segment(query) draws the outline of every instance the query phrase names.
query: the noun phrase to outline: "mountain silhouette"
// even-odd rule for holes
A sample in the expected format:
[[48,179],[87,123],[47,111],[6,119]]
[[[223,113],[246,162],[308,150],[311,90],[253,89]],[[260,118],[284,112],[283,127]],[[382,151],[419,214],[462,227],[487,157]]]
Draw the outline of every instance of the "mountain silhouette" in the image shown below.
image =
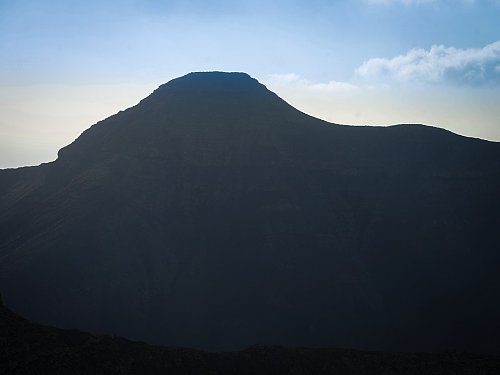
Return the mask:
[[296,110],[246,73],[192,73],[164,84],[137,105],[93,125],[68,146],[60,150],[56,161],[38,166],[0,171],[0,289],[7,304],[24,316],[40,323],[129,337],[156,343],[216,350],[238,349],[258,343],[303,346],[351,347],[374,350],[458,350],[500,352],[500,250],[500,144],[457,135],[441,129],[419,125],[380,127],[342,126],[319,120]]

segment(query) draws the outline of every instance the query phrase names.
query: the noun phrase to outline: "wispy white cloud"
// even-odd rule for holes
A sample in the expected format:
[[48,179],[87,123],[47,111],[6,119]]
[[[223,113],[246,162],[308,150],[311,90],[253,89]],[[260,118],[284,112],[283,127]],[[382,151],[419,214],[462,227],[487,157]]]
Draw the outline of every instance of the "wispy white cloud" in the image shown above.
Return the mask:
[[275,74],[270,76],[266,81],[266,83],[274,87],[280,86],[293,87],[303,90],[322,92],[347,92],[356,90],[359,88],[352,83],[343,81],[331,81],[320,83],[322,82],[315,82],[305,79],[294,73],[290,73],[288,74]]
[[283,98],[289,103],[303,111],[317,117],[334,122],[349,123],[361,122],[362,120],[356,116],[356,109],[352,109],[352,105],[358,103],[357,97],[365,91],[351,82],[336,81],[318,82],[304,78],[297,74],[290,73],[288,74],[277,74],[271,75],[261,81],[271,90],[275,92]]
[[496,66],[500,65],[500,40],[480,48],[462,49],[440,45],[433,45],[430,50],[420,49],[412,49],[405,54],[390,58],[371,58],[360,66],[356,71],[357,76],[365,80],[376,81],[388,80],[429,82],[452,81],[476,84],[500,80]]

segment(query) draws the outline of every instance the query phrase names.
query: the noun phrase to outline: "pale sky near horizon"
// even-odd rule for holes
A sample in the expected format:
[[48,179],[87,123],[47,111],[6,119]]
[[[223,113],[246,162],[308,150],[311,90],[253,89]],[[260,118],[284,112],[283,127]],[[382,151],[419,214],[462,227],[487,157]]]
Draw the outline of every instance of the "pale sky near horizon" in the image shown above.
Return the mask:
[[69,143],[92,124],[136,103],[164,82],[192,71],[218,70],[247,72],[300,110],[332,122],[350,124],[385,125],[400,123],[422,123],[445,128],[461,134],[500,142],[500,0],[322,0],[214,1],[110,0],[92,1],[32,0],[16,1],[0,0],[0,168],[34,165],[56,159],[57,150]]

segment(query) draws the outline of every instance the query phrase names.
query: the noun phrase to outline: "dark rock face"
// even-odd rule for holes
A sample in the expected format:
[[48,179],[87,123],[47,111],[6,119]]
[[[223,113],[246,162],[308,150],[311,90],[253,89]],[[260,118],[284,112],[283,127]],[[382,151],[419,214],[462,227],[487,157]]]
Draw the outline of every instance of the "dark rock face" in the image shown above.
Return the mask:
[[58,161],[37,167],[0,171],[0,286],[6,303],[30,319],[63,327],[117,334],[164,344],[214,349],[238,349],[258,342],[299,346],[335,346],[382,350],[441,350],[500,351],[500,279],[498,272],[500,261],[500,145],[420,125],[403,125],[384,128],[339,126],[315,119],[296,110],[244,73],[192,73],[161,86],[141,103],[92,126],[74,142],[60,151]]
[[112,336],[95,335],[73,330],[65,330],[32,324],[16,315],[6,308],[0,306],[0,374],[12,375],[45,374],[107,374],[220,374],[276,375],[283,374],[385,374],[389,375],[436,374],[446,375],[471,374],[496,375],[500,370],[500,357],[462,353],[389,353],[365,352],[342,349],[319,349],[254,346],[239,352],[214,353],[182,348],[157,347]]

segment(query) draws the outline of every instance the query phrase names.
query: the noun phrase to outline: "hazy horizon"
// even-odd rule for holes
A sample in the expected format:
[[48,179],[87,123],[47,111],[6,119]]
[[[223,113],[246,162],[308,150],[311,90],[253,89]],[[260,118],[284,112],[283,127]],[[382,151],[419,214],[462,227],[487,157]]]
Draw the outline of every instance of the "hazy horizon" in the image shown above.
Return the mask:
[[220,0],[208,4],[197,0],[146,2],[126,0],[118,7],[110,1],[68,3],[53,0],[41,4],[34,1],[0,4],[0,168],[35,165],[55,159],[58,150],[71,142],[84,130],[98,121],[135,104],[161,84],[192,71],[244,71],[257,79],[299,110],[334,123],[362,125],[389,125],[401,123],[421,123],[444,128],[459,134],[500,142],[500,32],[500,3],[495,0],[357,0],[341,2],[311,1],[231,2]]

